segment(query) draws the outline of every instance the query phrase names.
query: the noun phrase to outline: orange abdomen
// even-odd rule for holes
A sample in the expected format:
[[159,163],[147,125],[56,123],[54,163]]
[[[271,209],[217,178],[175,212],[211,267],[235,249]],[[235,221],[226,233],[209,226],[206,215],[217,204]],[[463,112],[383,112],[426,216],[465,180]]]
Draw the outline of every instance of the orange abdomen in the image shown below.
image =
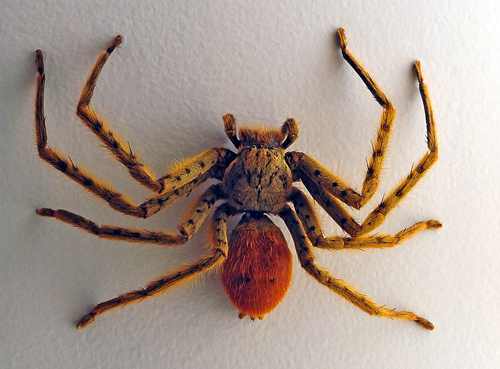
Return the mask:
[[240,315],[248,315],[253,318],[261,318],[277,306],[284,296],[290,284],[292,273],[292,256],[281,230],[265,215],[256,220],[246,215],[231,233],[228,256],[222,267],[222,281],[226,292],[235,306],[240,310]]

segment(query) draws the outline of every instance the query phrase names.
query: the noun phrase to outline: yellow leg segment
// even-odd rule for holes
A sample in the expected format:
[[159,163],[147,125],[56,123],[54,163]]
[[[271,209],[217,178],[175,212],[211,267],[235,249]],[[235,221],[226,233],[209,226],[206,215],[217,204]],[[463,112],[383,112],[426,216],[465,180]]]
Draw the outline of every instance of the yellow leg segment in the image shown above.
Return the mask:
[[213,227],[212,251],[210,256],[202,258],[195,263],[151,282],[146,287],[123,294],[115,298],[96,305],[90,312],[81,318],[77,325],[77,329],[82,329],[95,320],[95,317],[115,308],[120,307],[163,293],[170,288],[205,272],[221,264],[226,257],[228,252],[227,229],[227,219],[229,213],[225,207],[220,207],[214,214]]
[[358,292],[344,282],[335,278],[315,264],[315,260],[313,251],[313,247],[309,241],[297,215],[288,207],[282,210],[279,215],[282,217],[291,233],[301,265],[308,273],[320,283],[327,287],[359,308],[369,314],[383,317],[413,321],[422,327],[430,330],[434,329],[433,324],[427,320],[409,311],[399,311],[386,308],[378,305],[370,298]]

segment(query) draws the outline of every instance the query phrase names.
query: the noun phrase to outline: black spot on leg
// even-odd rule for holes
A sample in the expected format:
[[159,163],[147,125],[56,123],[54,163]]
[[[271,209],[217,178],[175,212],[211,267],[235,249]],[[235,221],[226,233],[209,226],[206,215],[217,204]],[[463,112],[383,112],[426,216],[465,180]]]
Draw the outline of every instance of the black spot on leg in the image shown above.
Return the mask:
[[119,146],[117,141],[115,140],[114,139],[111,143],[111,145],[113,149],[117,149]]
[[376,156],[381,157],[383,155],[383,151],[382,150],[378,150],[375,152]]
[[332,187],[334,188],[338,186],[338,183],[336,182],[332,182]]
[[193,225],[191,224],[195,224],[194,223],[193,219],[189,219],[187,223]]
[[102,130],[102,126],[100,122],[95,122],[93,125],[96,132],[100,132]]
[[373,177],[374,173],[374,169],[370,167],[367,169],[367,176],[369,177]]
[[137,290],[136,292],[138,296],[144,297],[148,297],[148,291],[145,289],[140,289],[142,290]]
[[113,235],[120,235],[122,234],[122,230],[118,228],[117,228],[113,230]]
[[347,195],[347,191],[345,190],[344,190],[341,192],[341,196],[344,197],[348,196]]
[[400,189],[398,189],[395,194],[396,197],[402,197],[403,193],[404,192]]
[[91,179],[87,178],[83,181],[83,185],[87,187],[89,187],[93,185],[94,183]]
[[202,166],[202,168],[205,167],[205,164],[202,160],[199,164],[201,168]]
[[188,175],[191,171],[189,168],[185,168],[185,171]]
[[315,170],[314,173],[315,176],[317,176],[321,173],[320,172],[319,170]]
[[59,160],[56,164],[57,169],[63,172],[66,172],[68,167],[68,164],[62,160]]
[[176,176],[175,179],[176,181],[180,181],[181,180],[181,176]]
[[347,219],[346,218],[342,218],[341,217],[340,222],[341,225],[345,225],[347,223]]

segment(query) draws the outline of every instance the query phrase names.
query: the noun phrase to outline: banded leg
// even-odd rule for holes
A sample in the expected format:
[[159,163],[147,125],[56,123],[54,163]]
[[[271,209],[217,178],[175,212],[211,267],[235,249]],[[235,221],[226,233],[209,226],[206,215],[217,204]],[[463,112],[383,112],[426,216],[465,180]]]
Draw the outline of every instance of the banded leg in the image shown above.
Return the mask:
[[126,145],[110,130],[105,122],[99,118],[95,111],[89,107],[90,101],[93,95],[97,80],[101,71],[109,57],[116,47],[122,42],[122,36],[117,36],[110,45],[107,50],[100,55],[85,84],[77,107],[77,114],[86,126],[90,128],[111,152],[112,152],[116,159],[127,167],[132,177],[145,186],[156,192],[161,192],[163,188],[161,181],[157,180],[151,171],[141,163],[139,158],[133,153],[130,145]]
[[361,195],[328,170],[311,157],[302,153],[296,152],[287,154],[287,161],[292,168],[298,170],[300,178],[307,176],[316,184],[348,205],[358,209],[364,206],[373,196],[378,186],[380,173],[387,149],[391,131],[396,112],[392,104],[372,78],[348,50],[344,30],[340,27],[338,34],[343,57],[347,61],[360,77],[376,100],[383,108],[380,126],[377,133],[377,137],[373,145],[373,153],[367,168],[367,172],[363,183]]
[[424,230],[441,228],[442,224],[438,221],[434,220],[416,222],[413,226],[404,229],[394,235],[363,236],[354,238],[346,237],[322,237],[317,239],[315,246],[319,248],[327,249],[331,250],[348,249],[385,248],[393,247],[408,239],[418,233]]
[[117,36],[105,52],[101,53],[84,86],[77,109],[77,114],[81,119],[85,125],[91,129],[114,155],[119,161],[127,167],[132,177],[145,186],[159,193],[177,188],[189,182],[205,173],[211,166],[223,159],[229,151],[224,149],[210,149],[198,155],[179,164],[173,170],[163,177],[156,179],[150,171],[141,163],[139,159],[132,151],[129,145],[124,144],[112,133],[103,120],[99,118],[95,111],[89,107],[91,99],[93,95],[99,75],[110,55],[113,51],[121,42],[121,36]]
[[372,197],[376,192],[379,182],[379,178],[387,149],[393,124],[396,114],[396,112],[392,104],[368,73],[347,49],[347,42],[344,29],[339,28],[338,33],[342,54],[345,59],[360,77],[379,104],[382,106],[383,110],[381,121],[377,134],[377,138],[373,144],[373,153],[367,168],[366,176],[362,187],[360,207],[364,206]]
[[302,180],[304,185],[318,203],[343,230],[350,235],[353,236],[360,230],[360,226],[342,206],[337,199],[307,177],[303,177]]
[[335,278],[315,264],[315,260],[312,246],[309,241],[297,215],[288,207],[281,211],[279,215],[282,217],[291,233],[301,265],[313,278],[370,315],[374,315],[383,317],[413,321],[422,327],[430,330],[434,329],[433,324],[427,320],[409,311],[398,311],[377,305],[372,299],[358,292],[339,279]]
[[122,227],[106,225],[100,226],[94,222],[74,213],[62,209],[56,210],[45,208],[37,209],[37,214],[46,217],[52,217],[93,234],[101,238],[134,242],[140,242],[164,245],[180,245],[185,243],[189,238],[183,234],[177,234],[170,232],[164,232],[124,228]]
[[65,158],[55,150],[47,146],[47,136],[44,111],[44,97],[45,75],[43,61],[43,55],[41,50],[36,50],[36,64],[38,73],[35,109],[35,127],[38,153],[41,158],[62,172],[70,178],[79,183],[91,192],[108,202],[111,207],[123,213],[139,217],[143,217],[144,211],[136,206],[127,198],[112,188],[102,183],[75,165],[70,158]]
[[364,222],[358,235],[364,234],[376,228],[384,221],[386,216],[411,190],[438,159],[438,148],[435,123],[431,104],[427,87],[423,80],[423,76],[421,71],[420,62],[416,61],[414,65],[417,78],[419,84],[419,88],[425,111],[427,136],[427,144],[429,152],[423,156],[418,164],[412,169],[408,175],[378,206],[372,213],[370,213]]
[[75,165],[71,159],[63,157],[59,152],[47,146],[47,136],[44,111],[44,96],[45,76],[42,50],[36,50],[36,64],[38,72],[35,106],[35,127],[38,153],[41,158],[97,196],[103,199],[114,209],[128,215],[143,218],[147,218],[191,191],[210,177],[219,177],[220,167],[225,167],[234,159],[235,154],[229,150],[221,148],[210,149],[177,165],[170,173],[161,179],[163,192],[138,206],[111,187],[102,183],[97,179]]
[[312,245],[319,248],[334,250],[345,249],[385,248],[395,246],[399,244],[417,233],[426,229],[435,229],[443,226],[439,221],[432,220],[417,222],[412,226],[402,230],[394,235],[382,235],[362,237],[325,237],[321,229],[320,223],[309,200],[300,190],[296,190],[290,199],[293,203],[296,212]]
[[108,225],[100,226],[93,222],[77,214],[62,209],[56,210],[45,208],[37,209],[37,214],[43,216],[52,217],[69,224],[89,232],[101,238],[123,240],[133,242],[142,242],[166,245],[178,245],[186,243],[198,229],[205,219],[209,212],[211,207],[215,202],[223,197],[220,183],[210,187],[200,198],[196,206],[188,215],[188,220],[182,223],[179,228],[181,234],[177,234],[170,232],[161,232],[145,230],[131,229]]
[[77,329],[82,329],[95,320],[95,317],[102,314],[107,311],[163,293],[168,289],[180,283],[202,274],[221,264],[226,257],[228,252],[227,229],[227,219],[230,212],[223,204],[214,214],[213,229],[212,250],[211,255],[200,259],[195,263],[185,267],[173,273],[169,274],[149,283],[146,287],[123,294],[115,298],[96,305],[87,315],[83,316],[77,324]]

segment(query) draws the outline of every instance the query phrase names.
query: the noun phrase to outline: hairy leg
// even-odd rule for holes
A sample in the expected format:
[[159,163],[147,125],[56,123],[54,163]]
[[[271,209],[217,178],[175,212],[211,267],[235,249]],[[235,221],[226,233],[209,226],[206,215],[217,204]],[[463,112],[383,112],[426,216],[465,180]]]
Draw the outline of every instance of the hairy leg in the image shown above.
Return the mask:
[[372,299],[354,289],[341,280],[334,277],[315,264],[315,259],[312,246],[303,228],[299,219],[293,210],[288,207],[282,210],[279,214],[285,222],[293,237],[296,249],[301,265],[308,273],[320,283],[327,287],[359,308],[369,314],[383,317],[413,321],[424,328],[431,330],[434,329],[433,324],[427,320],[409,311],[398,311],[377,305]]
[[77,329],[82,329],[95,320],[95,317],[115,308],[120,307],[163,293],[168,289],[180,283],[202,274],[221,264],[227,256],[228,249],[227,232],[227,218],[231,213],[226,206],[222,205],[215,212],[212,226],[213,232],[211,252],[209,256],[203,258],[192,264],[182,268],[175,272],[159,278],[149,283],[146,287],[126,293],[97,305],[87,314],[80,319],[77,325]]

